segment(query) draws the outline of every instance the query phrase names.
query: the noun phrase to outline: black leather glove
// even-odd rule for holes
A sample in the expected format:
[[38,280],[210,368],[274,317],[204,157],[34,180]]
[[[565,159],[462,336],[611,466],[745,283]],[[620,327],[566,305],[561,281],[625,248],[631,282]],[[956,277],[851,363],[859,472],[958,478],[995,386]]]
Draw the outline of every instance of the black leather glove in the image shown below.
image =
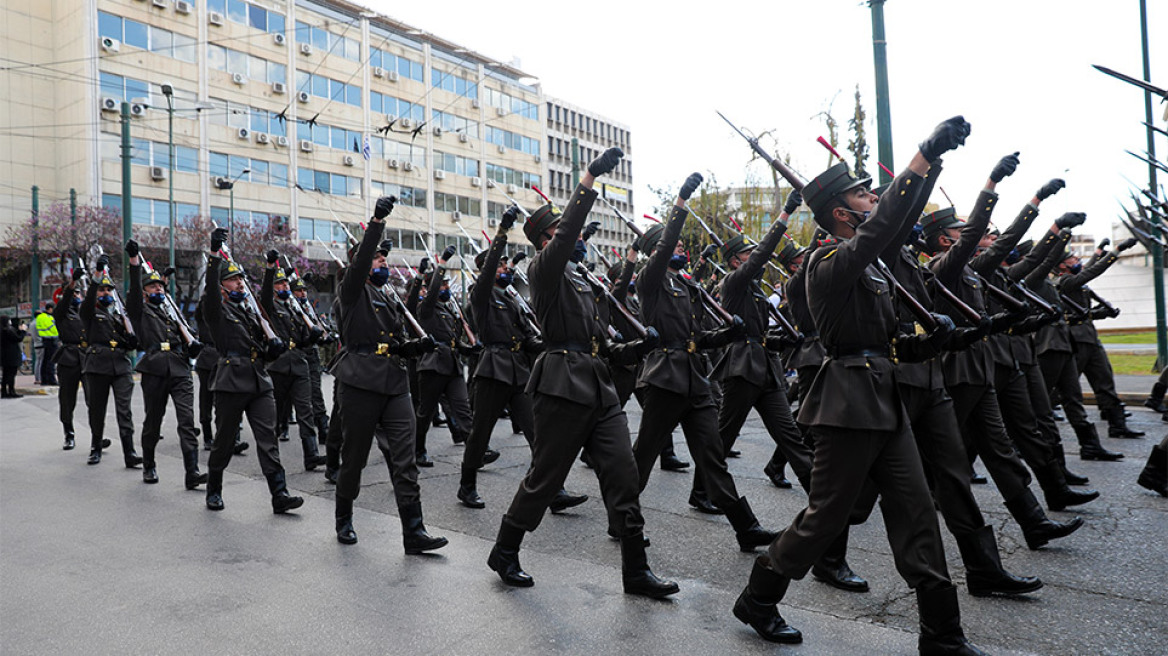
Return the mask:
[[450,260],[454,256],[457,251],[456,246],[452,245],[448,245],[444,250],[440,257],[440,261],[444,263]]
[[428,270],[430,265],[430,261],[428,257],[423,257],[420,261],[418,268],[419,274],[425,274]]
[[481,342],[477,342],[473,345],[458,344],[458,349],[459,353],[465,356],[469,356],[476,355],[482,352],[485,348]]
[[990,174],[990,178],[994,183],[998,183],[1015,172],[1019,162],[1019,152],[1014,152],[1013,154],[1003,157],[995,166]]
[[1097,250],[1103,251],[1111,242],[1110,238],[1105,238],[1101,240],[1097,246]]
[[169,279],[169,278],[173,277],[176,272],[176,268],[168,265],[161,273],[161,275]]
[[602,223],[595,221],[587,224],[584,228],[581,234],[581,240],[588,241],[599,229]]
[[374,210],[374,218],[379,220],[383,219],[389,215],[393,209],[397,201],[396,196],[381,196],[376,202]]
[[695,172],[689,175],[681,187],[678,194],[683,201],[688,201],[696,189],[700,186],[703,181],[703,178],[700,173]]
[[78,266],[73,269],[72,274],[72,280],[77,281],[81,279],[85,274],[85,270],[82,266]]
[[140,248],[138,243],[135,240],[131,239],[126,242],[125,247],[125,251],[128,257],[133,258],[138,256],[140,252]]
[[713,258],[717,251],[717,246],[713,244],[708,244],[702,251],[700,255],[701,259],[709,260]]
[[308,345],[316,344],[321,342],[325,335],[325,331],[319,327],[314,326],[309,329],[309,336]]
[[1066,186],[1066,184],[1064,180],[1056,178],[1051,180],[1044,185],[1037,191],[1036,196],[1039,201],[1041,201],[1053,195]]
[[100,271],[108,268],[110,261],[108,255],[102,253],[97,259],[96,266],[97,264],[97,270]]
[[516,205],[512,205],[504,211],[500,222],[499,229],[503,231],[510,230],[516,222],[520,213]]
[[211,251],[214,253],[218,253],[226,242],[229,236],[229,232],[227,228],[215,228],[211,235]]
[[392,251],[393,245],[393,241],[390,239],[383,239],[379,245],[378,250],[388,252]]
[[765,336],[764,341],[764,345],[767,350],[777,352],[789,348],[797,348],[802,345],[805,339],[802,333],[798,333],[793,337],[789,336],[785,331],[779,330],[771,330]]
[[736,340],[744,334],[745,330],[745,326],[740,317],[735,316],[733,321],[727,326],[702,333],[697,340],[697,346],[702,349],[714,349],[723,347]]
[[282,354],[287,351],[287,346],[279,337],[273,337],[268,340],[265,355],[265,359],[269,361],[274,361]]
[[277,263],[279,258],[279,252],[274,249],[270,249],[265,253],[265,257],[266,261],[269,265],[273,265]]
[[522,349],[525,353],[532,355],[538,355],[544,351],[544,343],[540,338],[532,337],[527,339],[523,342]]
[[588,172],[594,177],[599,177],[608,173],[615,169],[624,155],[623,151],[617,147],[613,147],[608,149],[588,165]]
[[954,322],[948,315],[934,313],[930,313],[936,323],[935,327],[928,333],[928,341],[938,347],[946,342],[956,329]]
[[745,325],[743,319],[737,315],[733,315],[730,323],[727,329],[730,333],[731,339],[737,339],[745,334]]
[[134,351],[138,350],[139,346],[139,337],[135,334],[131,334],[126,336],[124,346],[126,351]]
[[1119,252],[1123,252],[1133,247],[1139,242],[1134,237],[1126,240],[1117,245],[1116,250]]
[[203,349],[203,344],[196,340],[187,345],[187,352],[190,358],[197,358]]
[[1079,212],[1068,212],[1059,217],[1055,222],[1056,227],[1063,229],[1068,229],[1076,227],[1083,224],[1086,219],[1085,213]]
[[626,340],[623,334],[618,330],[614,330],[610,338],[613,343],[618,344],[625,344]]
[[660,336],[657,330],[649,325],[646,329],[646,335],[641,339],[632,345],[634,352],[638,358],[643,358],[657,346],[660,342]]
[[964,143],[971,130],[970,124],[964,120],[963,116],[956,116],[945,121],[938,125],[927,139],[919,144],[919,150],[927,161],[932,162],[948,151],[953,150]]
[[511,262],[512,266],[516,266],[523,260],[527,257],[527,252],[518,252],[515,256],[511,258]]
[[996,314],[990,317],[991,322],[990,333],[995,334],[1007,331],[1015,325],[1027,317],[1029,313],[1029,307],[1027,304],[1025,311],[1015,313],[1009,312],[1004,312]]
[[789,215],[793,214],[803,203],[803,198],[800,191],[793,189],[789,194],[783,208],[783,212]]

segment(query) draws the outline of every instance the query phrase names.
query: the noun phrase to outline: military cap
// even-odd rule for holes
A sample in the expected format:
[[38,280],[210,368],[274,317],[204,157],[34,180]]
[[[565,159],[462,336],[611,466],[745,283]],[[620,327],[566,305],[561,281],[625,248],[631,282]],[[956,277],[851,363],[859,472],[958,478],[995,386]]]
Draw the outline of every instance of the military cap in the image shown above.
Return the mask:
[[654,224],[633,242],[633,249],[646,255],[651,255],[662,235],[665,227],[661,224]]
[[610,267],[606,273],[608,280],[614,283],[618,281],[623,271],[623,263],[619,262]]
[[290,286],[292,291],[302,291],[307,289],[307,286],[302,278],[297,277],[291,281]]
[[94,282],[99,288],[102,287],[117,288],[109,276],[107,272],[103,270],[100,274],[100,277]]
[[872,193],[878,197],[882,197],[887,190],[891,187],[892,181],[881,185],[872,189]]
[[549,203],[538,209],[529,216],[523,225],[524,234],[532,244],[538,244],[539,236],[560,220],[560,211],[553,204]]
[[143,277],[142,283],[143,287],[153,283],[165,284],[164,280],[159,272],[155,270],[152,270]]
[[722,249],[723,260],[727,261],[732,257],[740,253],[755,249],[755,245],[748,242],[744,236],[740,234],[724,242]]
[[827,208],[831,200],[844,193],[857,187],[871,185],[871,177],[857,178],[852,175],[846,163],[840,162],[823,172],[807,183],[802,192],[806,204],[812,211],[817,220],[825,217],[820,216]]
[[781,264],[788,266],[795,258],[804,253],[804,250],[799,248],[798,244],[793,240],[788,237],[784,236],[782,244],[777,255],[777,257]]
[[234,277],[243,276],[245,272],[244,272],[243,268],[233,261],[229,261],[226,269],[221,277],[221,280],[226,280]]
[[923,235],[927,239],[942,232],[944,229],[953,228],[959,228],[963,226],[964,222],[957,218],[956,213],[954,208],[950,207],[941,209],[925,215],[920,220],[923,230]]
[[276,267],[274,278],[274,282],[287,282],[288,280],[287,275],[281,267]]

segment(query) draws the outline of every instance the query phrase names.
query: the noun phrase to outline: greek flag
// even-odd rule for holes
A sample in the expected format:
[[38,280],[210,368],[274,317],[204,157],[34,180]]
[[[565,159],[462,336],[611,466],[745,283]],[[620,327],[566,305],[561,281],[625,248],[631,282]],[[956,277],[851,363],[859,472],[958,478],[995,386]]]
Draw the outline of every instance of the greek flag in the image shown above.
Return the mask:
[[365,134],[363,138],[362,154],[365,160],[369,160],[371,152],[369,135]]

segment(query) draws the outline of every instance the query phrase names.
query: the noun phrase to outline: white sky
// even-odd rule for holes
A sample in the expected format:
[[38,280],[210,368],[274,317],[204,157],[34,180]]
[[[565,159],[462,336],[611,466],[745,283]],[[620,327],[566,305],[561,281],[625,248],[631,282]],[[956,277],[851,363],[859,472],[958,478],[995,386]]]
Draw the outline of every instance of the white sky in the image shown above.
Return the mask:
[[[651,210],[656,200],[647,186],[678,186],[691,171],[712,171],[721,185],[740,184],[748,177],[749,147],[715,115],[715,108],[751,131],[776,130],[779,151],[791,154],[793,167],[809,179],[828,166],[827,153],[814,140],[827,132],[817,115],[834,100],[833,115],[846,126],[858,82],[869,121],[870,170],[876,170],[877,139],[870,9],[861,0],[741,1],[663,3],[599,0],[589,3],[550,3],[545,0],[411,2],[361,0],[371,8],[504,62],[519,56],[523,69],[541,80],[545,92],[631,126],[637,215]],[[988,0],[959,2],[939,0],[887,0],[885,15],[896,170],[900,171],[937,122],[960,113],[973,125],[967,146],[948,156],[940,183],[965,215],[995,163],[1005,154],[1021,150],[1021,167],[997,188],[1005,205],[994,218],[999,225],[1006,224],[1050,177],[1064,177],[1069,186],[1043,205],[1045,220],[1071,210],[1088,212],[1087,232],[1106,235],[1131,187],[1123,176],[1146,186],[1147,166],[1123,151],[1146,151],[1142,90],[1091,69],[1095,63],[1142,78],[1138,0],[1091,2],[1076,0]],[[1168,0],[1147,0],[1152,83],[1164,88],[1168,81]],[[1158,159],[1168,162],[1168,138],[1156,135]],[[1164,105],[1153,99],[1153,123],[1164,128]],[[755,177],[766,175],[765,165],[754,164]],[[1160,185],[1168,185],[1168,174],[1160,173]],[[947,204],[938,192],[931,201]]]

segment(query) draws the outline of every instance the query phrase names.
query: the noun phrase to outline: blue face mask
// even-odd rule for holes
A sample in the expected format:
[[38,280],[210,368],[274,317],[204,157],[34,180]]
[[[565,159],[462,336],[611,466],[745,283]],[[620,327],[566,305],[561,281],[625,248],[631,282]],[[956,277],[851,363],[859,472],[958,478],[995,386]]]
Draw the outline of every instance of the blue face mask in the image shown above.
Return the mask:
[[389,279],[389,269],[386,267],[380,267],[372,270],[369,276],[369,281],[374,285],[379,287],[385,285]]
[[438,294],[438,299],[444,302],[450,300],[451,296],[451,293],[449,289],[441,289]]
[[587,253],[587,248],[586,243],[582,240],[577,240],[574,250],[570,258],[572,262],[579,263],[583,261]]
[[72,305],[76,307],[80,306],[82,303],[82,299],[76,296],[74,296],[71,301]]
[[287,300],[291,295],[291,290],[280,290],[275,292],[276,296],[282,300]]
[[670,259],[668,264],[669,268],[678,271],[682,269],[688,264],[689,260],[688,255],[684,254],[679,255],[675,254]]
[[165,293],[152,293],[148,295],[148,300],[151,304],[158,305],[162,305],[165,299]]
[[97,298],[100,304],[107,307],[113,305],[114,299],[112,295],[105,296],[101,296]]
[[1077,263],[1067,269],[1072,274],[1079,274],[1082,269],[1082,263]]
[[1011,266],[1021,260],[1021,253],[1017,249],[1013,249],[1006,255],[1005,262]]
[[919,223],[915,223],[906,240],[906,245],[912,245],[922,238],[923,232],[923,226]]
[[228,296],[229,300],[236,303],[242,303],[246,298],[246,293],[243,291],[229,291]]
[[496,281],[496,285],[500,287],[505,288],[513,284],[514,276],[512,273],[508,272],[507,273],[497,274]]
[[850,209],[851,208],[844,207],[843,209],[854,216],[858,217],[858,221],[852,226],[854,230],[858,225],[864,222],[868,219],[870,215],[870,211],[864,211],[862,212]]

